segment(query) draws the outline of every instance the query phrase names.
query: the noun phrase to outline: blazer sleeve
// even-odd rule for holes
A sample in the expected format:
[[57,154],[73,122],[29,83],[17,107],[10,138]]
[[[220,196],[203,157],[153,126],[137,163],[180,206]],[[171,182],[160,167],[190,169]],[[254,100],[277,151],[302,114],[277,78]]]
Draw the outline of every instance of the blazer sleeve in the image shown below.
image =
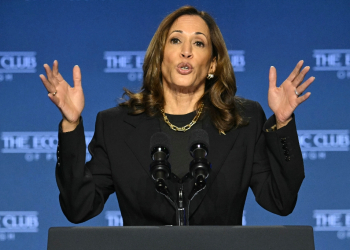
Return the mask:
[[258,203],[267,210],[280,215],[289,215],[293,210],[297,200],[297,195],[304,178],[304,168],[302,155],[299,144],[294,114],[291,121],[286,126],[271,132],[267,132],[267,129],[271,128],[276,122],[274,114],[267,120],[261,107],[257,102],[258,110],[258,121],[256,143],[254,153],[254,159],[252,175],[250,185]]
[[62,210],[69,221],[73,223],[80,223],[96,216],[103,210],[104,204],[107,200],[110,194],[114,192],[114,188],[111,175],[111,171],[104,143],[104,132],[102,115],[99,113],[97,117],[94,135],[89,145],[89,151],[92,156],[91,161],[85,164],[86,152],[86,147],[83,123],[82,118],[76,129],[70,132],[64,133],[59,128],[59,139],[57,152],[56,179],[58,187],[60,192],[59,199]]

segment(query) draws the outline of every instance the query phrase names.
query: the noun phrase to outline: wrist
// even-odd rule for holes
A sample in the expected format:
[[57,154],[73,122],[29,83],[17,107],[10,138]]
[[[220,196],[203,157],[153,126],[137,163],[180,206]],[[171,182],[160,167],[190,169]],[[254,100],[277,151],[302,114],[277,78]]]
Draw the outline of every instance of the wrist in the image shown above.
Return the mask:
[[62,129],[62,132],[70,132],[74,130],[78,126],[80,121],[80,116],[79,119],[76,121],[71,122],[64,118],[63,117],[61,125]]
[[292,117],[290,117],[287,119],[283,121],[279,120],[276,116],[276,123],[277,129],[279,129],[287,125],[292,119]]

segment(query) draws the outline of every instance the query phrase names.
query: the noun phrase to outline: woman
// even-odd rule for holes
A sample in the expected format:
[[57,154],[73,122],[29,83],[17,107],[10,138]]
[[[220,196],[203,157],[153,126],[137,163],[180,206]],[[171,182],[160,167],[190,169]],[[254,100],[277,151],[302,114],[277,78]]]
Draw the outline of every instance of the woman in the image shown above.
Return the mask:
[[148,149],[151,136],[158,131],[163,131],[171,137],[174,149],[169,159],[173,173],[167,183],[170,192],[176,193],[181,187],[185,196],[189,194],[194,182],[187,173],[190,159],[187,148],[188,131],[201,128],[208,132],[211,148],[208,159],[212,164],[212,171],[207,180],[207,188],[194,197],[190,204],[189,225],[241,225],[242,214],[248,188],[251,187],[259,204],[271,212],[282,215],[291,213],[295,205],[298,191],[304,177],[303,162],[298,141],[293,113],[296,107],[309,97],[310,93],[300,96],[313,81],[313,76],[301,84],[310,67],[302,69],[303,61],[299,62],[293,71],[280,87],[276,87],[276,68],[270,67],[268,101],[274,114],[267,122],[260,104],[235,97],[236,89],[234,74],[222,35],[214,20],[207,13],[198,11],[192,7],[185,6],[168,15],[161,23],[150,44],[145,56],[143,85],[140,93],[125,92],[130,99],[114,108],[100,112],[97,117],[95,134],[88,148],[93,158],[85,164],[85,140],[82,120],[80,116],[84,106],[84,97],[81,85],[81,74],[78,65],[73,68],[74,88],[70,87],[58,72],[58,62],[54,62],[52,70],[45,63],[47,77],[39,75],[49,93],[49,97],[60,110],[63,117],[60,127],[56,178],[60,193],[60,203],[65,216],[73,223],[83,222],[99,214],[110,194],[116,192],[125,225],[164,225],[175,224],[175,210],[166,198],[156,192],[149,171],[151,160]]

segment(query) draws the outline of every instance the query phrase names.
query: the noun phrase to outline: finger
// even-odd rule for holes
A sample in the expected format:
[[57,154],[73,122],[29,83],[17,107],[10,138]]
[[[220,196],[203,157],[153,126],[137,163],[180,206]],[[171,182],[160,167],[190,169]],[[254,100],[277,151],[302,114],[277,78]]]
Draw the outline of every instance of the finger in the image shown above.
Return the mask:
[[64,81],[64,79],[60,73],[58,71],[58,73],[55,77],[56,80],[57,78],[57,83],[60,83]]
[[276,88],[277,76],[277,72],[275,67],[273,66],[270,67],[269,76],[269,88],[271,89]]
[[296,77],[292,83],[295,87],[299,86],[301,84],[305,77],[308,72],[309,72],[310,68],[309,66],[306,66]]
[[55,95],[52,94],[54,93],[48,93],[48,96],[51,101],[58,107],[59,107],[59,98]]
[[39,75],[40,78],[47,91],[50,92],[54,93],[55,92],[55,88],[46,78],[42,73],[41,75]]
[[299,73],[304,62],[303,60],[300,60],[297,64],[296,66],[289,76],[288,76],[287,80],[291,81],[292,82]]
[[52,69],[53,75],[53,76],[57,77],[58,73],[58,61],[56,60],[54,60]]
[[75,65],[73,69],[73,77],[74,87],[81,87],[81,71],[79,66],[77,65]]
[[302,84],[297,87],[297,92],[299,93],[303,93],[315,79],[315,77],[310,77],[309,79]]
[[298,99],[297,97],[297,101],[298,105],[299,105],[305,101],[310,97],[311,93],[312,92],[307,92],[307,93],[302,96],[301,95]]
[[51,79],[52,77],[52,72],[50,66],[48,64],[44,64],[43,66],[44,68],[48,79]]

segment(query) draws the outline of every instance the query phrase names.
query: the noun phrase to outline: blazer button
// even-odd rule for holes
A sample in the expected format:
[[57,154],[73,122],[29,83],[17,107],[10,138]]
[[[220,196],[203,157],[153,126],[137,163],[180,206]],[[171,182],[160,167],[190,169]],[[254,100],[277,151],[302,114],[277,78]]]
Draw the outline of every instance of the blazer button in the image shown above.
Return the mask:
[[286,161],[290,161],[290,156],[286,156],[285,159]]
[[60,163],[58,161],[57,166],[60,166]]
[[282,138],[279,140],[283,143],[287,142],[286,141],[286,138]]

